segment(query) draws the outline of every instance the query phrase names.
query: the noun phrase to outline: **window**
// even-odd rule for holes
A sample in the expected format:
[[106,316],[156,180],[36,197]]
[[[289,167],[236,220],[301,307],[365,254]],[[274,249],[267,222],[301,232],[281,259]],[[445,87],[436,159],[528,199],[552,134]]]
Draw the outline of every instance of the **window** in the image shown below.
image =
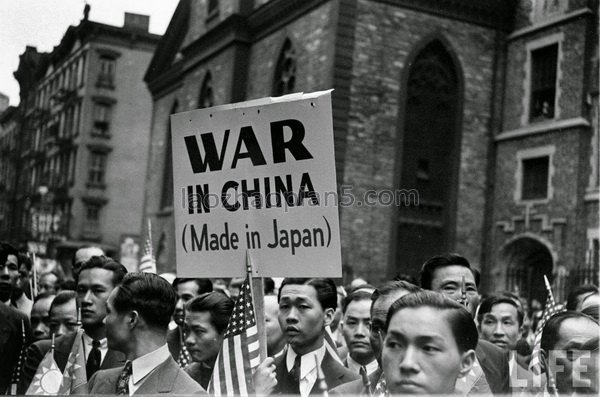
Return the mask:
[[523,173],[522,184],[522,200],[546,199],[548,195],[548,181],[550,156],[542,156],[544,157],[531,158],[522,160]]
[[79,58],[77,62],[77,86],[81,87],[84,83],[84,76],[85,58],[85,54],[84,54],[79,57]]
[[114,81],[116,65],[116,60],[114,57],[106,55],[100,55],[100,72],[98,78],[98,85],[99,85],[111,88],[114,87]]
[[530,121],[536,121],[554,118],[556,90],[558,43],[531,51],[531,89],[530,112]]
[[112,105],[105,103],[99,102],[94,103],[93,116],[93,126],[92,135],[101,136],[107,136],[110,124],[111,113]]
[[95,222],[99,221],[100,215],[100,206],[97,204],[87,204],[86,207],[86,218],[88,221]]
[[205,77],[201,88],[200,93],[198,104],[198,108],[205,108],[214,106],[214,100],[212,84],[212,78],[210,72],[207,72]]
[[286,39],[279,55],[275,70],[273,94],[275,96],[279,96],[291,93],[294,91],[296,78],[296,56],[295,51],[290,40]]
[[218,14],[219,8],[219,1],[217,0],[208,0],[207,16],[211,16],[214,14]]
[[100,185],[104,183],[105,176],[106,162],[107,154],[100,152],[91,152],[90,155],[89,169],[88,178],[88,183],[96,185]]

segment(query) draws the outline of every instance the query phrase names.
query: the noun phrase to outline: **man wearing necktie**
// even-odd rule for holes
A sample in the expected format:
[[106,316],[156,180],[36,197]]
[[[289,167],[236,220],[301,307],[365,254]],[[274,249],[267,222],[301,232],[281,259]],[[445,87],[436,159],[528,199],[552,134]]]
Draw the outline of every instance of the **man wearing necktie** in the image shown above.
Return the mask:
[[123,367],[97,371],[88,382],[88,390],[90,394],[113,394],[121,395],[170,393],[171,394],[205,394],[205,390],[182,370],[172,357],[167,346],[167,334],[169,322],[174,311],[177,297],[171,285],[159,276],[149,273],[131,273],[126,275],[121,285],[113,290],[107,302],[106,332],[109,348],[120,351],[126,356],[127,361]]
[[[108,257],[102,256],[93,256],[81,265],[79,270],[76,289],[77,303],[81,312],[81,321],[84,332],[82,336],[83,350],[85,355],[86,373],[88,380],[97,370],[119,367],[124,364],[125,358],[122,353],[108,348],[104,320],[106,316],[106,304],[108,297],[115,287],[120,284],[127,271],[124,266]],[[25,392],[34,376],[39,365],[46,353],[50,350],[51,340],[43,340],[33,344],[28,348],[20,384],[18,390],[20,394]],[[64,371],[77,333],[72,331],[56,338],[55,345],[54,357],[60,372]],[[73,317],[78,314],[72,313]]]
[[335,285],[331,279],[294,279],[286,278],[282,283],[279,293],[279,313],[278,320],[288,343],[287,351],[275,360],[275,369],[277,384],[274,390],[274,394],[289,394],[307,396],[321,393],[316,384],[318,375],[317,364],[322,369],[328,389],[353,380],[358,379],[358,375],[351,372],[332,357],[325,347],[324,342],[325,327],[331,323],[337,304],[337,294]]

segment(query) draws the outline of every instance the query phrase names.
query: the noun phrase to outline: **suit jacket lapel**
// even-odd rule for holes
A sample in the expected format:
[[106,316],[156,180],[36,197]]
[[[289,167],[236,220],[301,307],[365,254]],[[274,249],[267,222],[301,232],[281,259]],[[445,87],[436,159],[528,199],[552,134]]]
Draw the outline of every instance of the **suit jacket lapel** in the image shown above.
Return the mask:
[[125,366],[126,359],[124,354],[120,352],[114,350],[108,349],[105,357],[101,364],[100,369],[108,369]]
[[[321,364],[321,367],[324,374],[326,383],[329,390],[341,384],[340,380],[344,375],[344,373],[340,371],[338,366],[342,366],[330,356],[329,352],[326,352]],[[316,381],[310,391],[309,395],[318,394],[317,385],[318,381]]]

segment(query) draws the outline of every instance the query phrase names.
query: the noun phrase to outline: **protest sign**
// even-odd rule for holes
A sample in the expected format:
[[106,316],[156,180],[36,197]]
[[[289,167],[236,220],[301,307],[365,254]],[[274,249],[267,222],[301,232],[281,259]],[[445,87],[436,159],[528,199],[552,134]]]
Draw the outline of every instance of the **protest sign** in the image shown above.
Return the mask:
[[278,98],[267,98],[171,115],[174,183],[174,206],[177,273],[179,277],[240,277],[245,275],[246,253],[249,249],[262,277],[341,277],[341,255],[336,187],[330,91],[308,94],[295,94]]

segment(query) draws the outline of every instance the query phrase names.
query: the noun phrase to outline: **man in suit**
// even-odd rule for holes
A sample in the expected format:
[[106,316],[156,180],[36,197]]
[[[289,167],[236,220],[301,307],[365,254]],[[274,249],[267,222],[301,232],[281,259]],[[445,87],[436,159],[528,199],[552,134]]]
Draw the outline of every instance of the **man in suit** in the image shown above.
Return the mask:
[[[15,394],[10,390],[11,378],[19,361],[19,355],[24,344],[26,345],[31,339],[31,331],[29,321],[26,315],[14,308],[0,303],[0,394]],[[23,324],[25,327],[25,337],[23,337]]]
[[191,357],[185,346],[183,328],[185,315],[184,310],[184,305],[193,298],[204,293],[212,292],[212,282],[208,279],[175,278],[172,284],[176,291],[178,297],[173,316],[173,321],[178,325],[173,329],[169,330],[167,338],[168,346],[172,356],[178,363],[183,368],[191,362]]
[[489,341],[508,353],[510,357],[509,365],[510,369],[510,384],[513,394],[519,394],[522,392],[527,392],[536,393],[542,391],[541,385],[535,385],[533,381],[535,375],[526,368],[521,366],[516,359],[516,349],[518,340],[522,330],[524,314],[522,307],[518,301],[506,295],[492,295],[483,300],[479,308],[477,318],[480,338]]
[[[460,302],[474,315],[479,301],[478,286],[479,282],[467,259],[457,254],[445,254],[430,258],[423,264],[420,274],[421,288],[438,292]],[[470,374],[459,379],[456,386],[458,392],[476,394],[503,394],[511,394],[510,383],[510,375],[508,363],[508,355],[496,346],[485,340],[480,340],[476,349],[476,361]]]
[[274,361],[277,384],[274,389],[274,393],[307,396],[321,393],[317,385],[318,370],[317,365],[321,367],[328,390],[347,382],[358,379],[358,375],[351,372],[331,356],[324,344],[324,335],[326,328],[332,322],[337,303],[337,293],[335,283],[330,279],[296,279],[286,278],[282,283],[278,296],[279,306],[279,314],[278,319],[289,346],[286,352]]
[[88,382],[89,394],[115,394],[120,395],[169,393],[174,394],[205,394],[204,390],[178,366],[171,356],[167,344],[167,336],[168,326],[175,307],[177,296],[171,285],[159,276],[149,273],[130,273],[125,276],[121,285],[113,290],[107,302],[108,315],[105,320],[109,347],[125,354],[127,361],[124,367],[98,371]]
[[374,287],[359,289],[350,293],[342,302],[342,309],[343,319],[341,331],[348,349],[348,353],[344,361],[344,365],[353,372],[362,376],[366,376],[370,375],[379,369],[379,365],[376,359],[376,355],[372,348],[370,341],[371,320],[370,315],[371,297]]
[[[108,297],[115,287],[120,284],[127,271],[125,267],[112,259],[104,256],[95,256],[83,263],[78,275],[76,296],[81,312],[81,321],[84,332],[82,336],[86,363],[86,372],[88,379],[98,370],[121,366],[126,359],[121,353],[109,348],[107,344],[106,329],[104,322],[106,315],[106,304]],[[65,300],[57,295],[51,306],[51,332],[64,333],[61,337],[56,338],[54,357],[59,369],[63,372],[75,337],[77,315],[76,308],[72,303],[72,297],[69,292],[63,291],[59,295],[65,293]],[[50,339],[34,343],[28,348],[19,388],[21,394],[26,391],[38,368],[39,364],[50,349],[51,345]]]
[[17,250],[12,246],[4,242],[0,242],[0,303],[13,307],[20,311],[29,318],[33,303],[25,296],[23,288],[20,287],[20,278],[19,269],[21,264],[21,260],[24,256],[19,254]]
[[383,378],[381,358],[383,333],[389,309],[393,303],[401,297],[408,294],[420,291],[419,287],[406,281],[390,281],[378,287],[371,295],[370,318],[371,323],[369,336],[370,344],[378,363],[378,369],[360,379],[343,384],[333,389],[331,394],[342,395],[370,396],[375,394],[377,387],[381,387],[380,382]]
[[413,294],[407,294],[393,303],[389,310],[384,331],[382,358],[383,371],[387,389],[390,395],[415,395],[419,394],[436,395],[450,395],[455,393],[455,386],[459,378],[464,377],[469,373],[475,360],[475,348],[477,344],[478,336],[476,327],[469,312],[457,302],[443,295],[429,291],[421,291]]

